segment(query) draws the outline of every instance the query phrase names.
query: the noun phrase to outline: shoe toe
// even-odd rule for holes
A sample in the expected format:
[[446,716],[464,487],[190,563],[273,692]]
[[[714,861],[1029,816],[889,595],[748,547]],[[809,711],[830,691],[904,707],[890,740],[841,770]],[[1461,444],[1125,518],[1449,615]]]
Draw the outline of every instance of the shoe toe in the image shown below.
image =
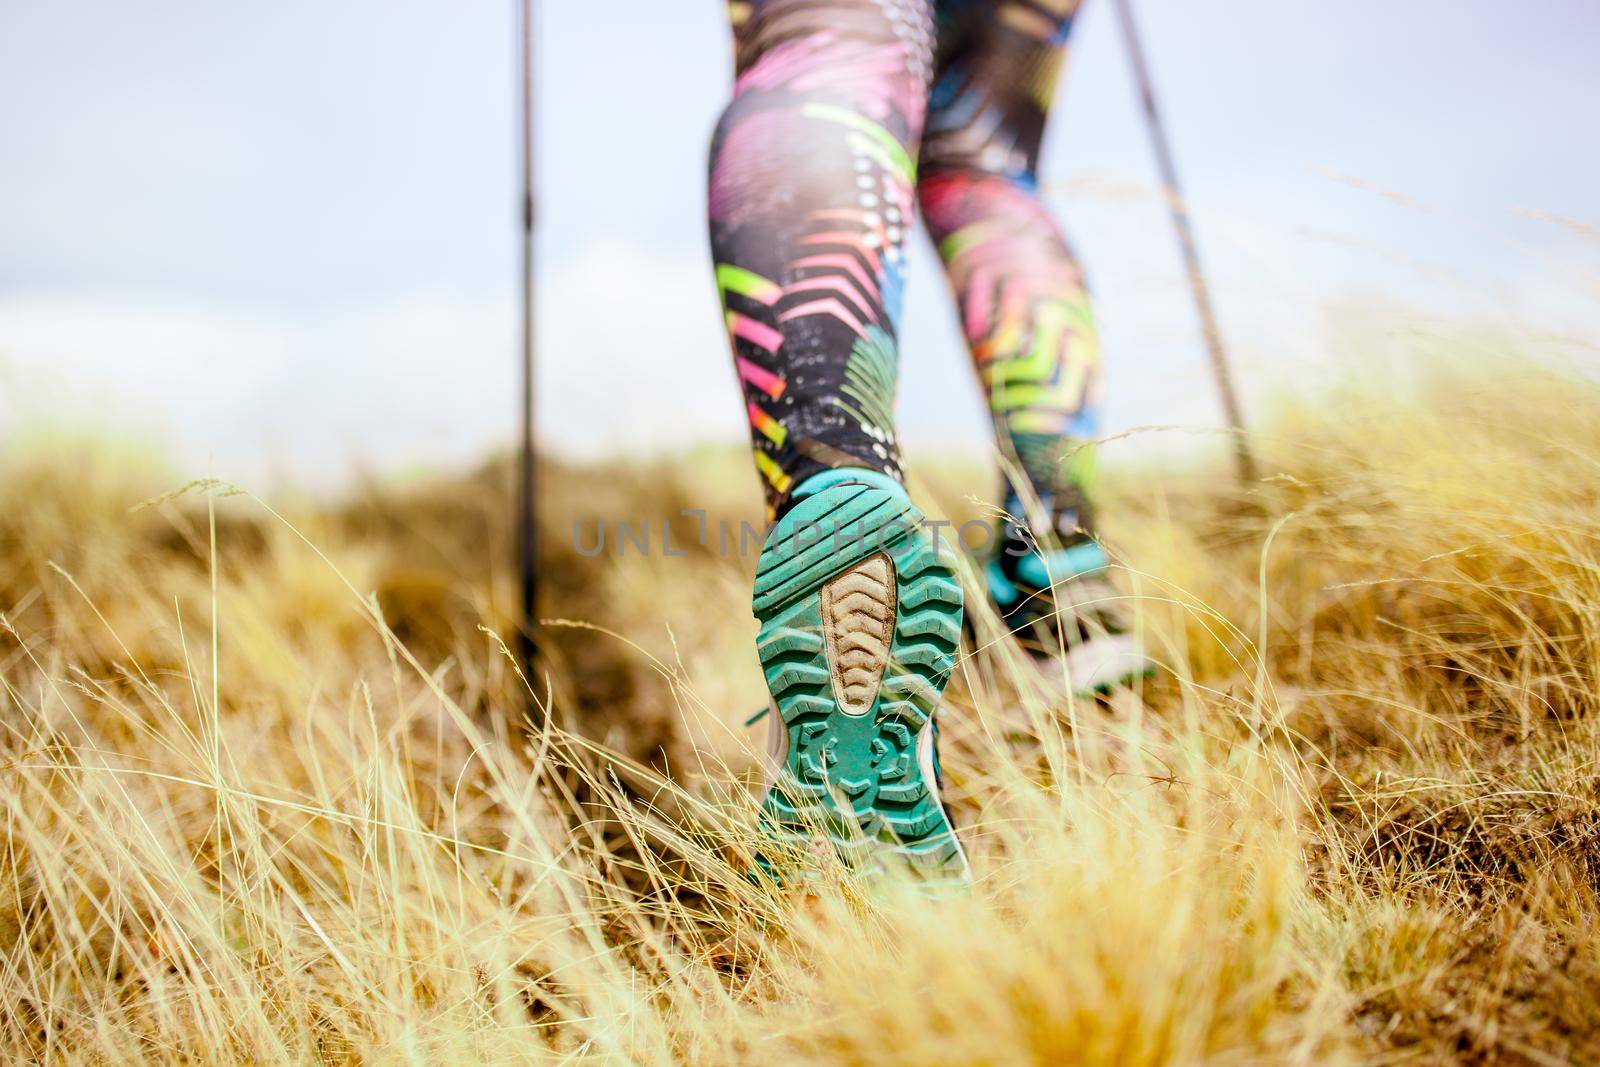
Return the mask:
[[1067,674],[1072,689],[1079,694],[1104,691],[1153,672],[1156,664],[1143,652],[1142,642],[1132,634],[1101,634],[1073,646],[1066,653]]

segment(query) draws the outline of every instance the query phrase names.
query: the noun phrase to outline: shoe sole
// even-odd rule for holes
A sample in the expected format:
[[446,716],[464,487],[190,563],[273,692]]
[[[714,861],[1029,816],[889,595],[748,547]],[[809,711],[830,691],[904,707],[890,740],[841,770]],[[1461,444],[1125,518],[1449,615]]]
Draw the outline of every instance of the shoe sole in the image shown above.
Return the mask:
[[756,646],[781,731],[774,781],[762,801],[761,827],[776,842],[803,847],[822,835],[847,867],[865,874],[896,866],[921,882],[963,885],[971,879],[967,861],[940,799],[933,759],[932,715],[957,658],[963,608],[963,593],[945,546],[939,546],[901,487],[881,475],[870,484],[843,481],[802,499],[771,532],[758,560],[752,610],[761,623]]

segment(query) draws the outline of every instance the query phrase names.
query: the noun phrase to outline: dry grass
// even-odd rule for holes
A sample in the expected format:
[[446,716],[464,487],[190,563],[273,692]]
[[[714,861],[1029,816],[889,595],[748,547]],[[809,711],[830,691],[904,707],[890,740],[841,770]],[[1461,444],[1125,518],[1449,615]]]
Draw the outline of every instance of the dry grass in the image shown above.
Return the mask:
[[[1263,437],[1271,477],[1241,495],[1217,478],[1113,478],[1114,543],[1170,675],[1108,703],[1051,704],[992,632],[964,659],[943,724],[952,792],[980,874],[972,900],[933,905],[889,891],[869,895],[824,868],[804,894],[748,880],[752,740],[740,722],[762,700],[746,600],[751,558],[578,557],[566,522],[672,516],[685,506],[752,520],[757,502],[743,456],[719,453],[656,468],[551,471],[550,612],[609,629],[551,628],[552,672],[533,687],[560,728],[530,733],[521,719],[525,690],[498,643],[510,598],[503,474],[278,508],[204,487],[130,511],[170,486],[156,465],[120,450],[55,440],[13,450],[0,477],[0,660],[5,851],[0,857],[0,1052],[7,1060],[240,1062],[1011,1063],[1586,1062],[1600,1057],[1596,759],[1600,752],[1600,398],[1589,384],[1504,369],[1492,379],[1436,375],[1421,400],[1342,395],[1315,411],[1285,410]],[[959,518],[984,482],[945,471],[930,494]]]

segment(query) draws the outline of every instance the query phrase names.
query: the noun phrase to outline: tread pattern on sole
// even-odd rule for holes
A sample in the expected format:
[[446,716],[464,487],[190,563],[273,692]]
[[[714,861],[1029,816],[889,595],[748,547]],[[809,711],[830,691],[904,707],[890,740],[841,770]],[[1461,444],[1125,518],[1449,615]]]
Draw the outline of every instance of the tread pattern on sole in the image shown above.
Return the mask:
[[967,880],[967,864],[920,751],[937,702],[956,661],[963,609],[962,591],[945,545],[940,547],[901,488],[844,482],[802,499],[772,531],[758,561],[753,609],[761,624],[757,645],[763,671],[787,740],[786,757],[762,804],[762,826],[773,839],[801,845],[823,835],[846,865],[866,873],[895,863],[923,880],[950,883]]
[[870,710],[889,657],[892,624],[895,612],[895,572],[886,555],[878,553],[831,579],[820,590],[825,649],[833,677],[834,694],[844,712],[860,716]]

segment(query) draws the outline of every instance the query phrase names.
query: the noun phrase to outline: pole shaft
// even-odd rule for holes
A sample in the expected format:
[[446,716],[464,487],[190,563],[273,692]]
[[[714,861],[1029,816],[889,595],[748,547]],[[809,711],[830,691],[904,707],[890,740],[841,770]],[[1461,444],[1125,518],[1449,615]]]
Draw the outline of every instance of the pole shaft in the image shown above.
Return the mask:
[[1116,0],[1120,22],[1140,96],[1141,103],[1190,288],[1202,329],[1212,372],[1219,392],[1225,418],[1232,432],[1234,457],[1240,479],[1250,483],[1256,479],[1256,465],[1245,431],[1243,414],[1215,313],[1163,119],[1158,108],[1152,80],[1129,0]]
[[538,621],[538,580],[537,473],[535,443],[535,270],[534,119],[534,0],[519,0],[519,77],[520,235],[520,395],[516,530],[520,592],[519,649],[525,669],[530,670],[537,646],[534,634]]

